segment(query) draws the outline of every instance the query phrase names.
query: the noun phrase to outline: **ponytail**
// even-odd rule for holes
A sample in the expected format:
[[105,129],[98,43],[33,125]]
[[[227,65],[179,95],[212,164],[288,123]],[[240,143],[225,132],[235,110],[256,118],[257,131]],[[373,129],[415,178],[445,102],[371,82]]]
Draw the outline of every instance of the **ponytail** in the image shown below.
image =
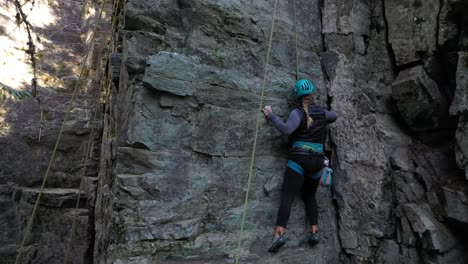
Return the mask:
[[310,94],[303,97],[302,98],[302,106],[304,111],[305,111],[307,119],[307,128],[308,128],[312,125],[313,121],[313,118],[309,116],[309,114],[308,110],[310,105],[314,103],[314,99],[312,94]]

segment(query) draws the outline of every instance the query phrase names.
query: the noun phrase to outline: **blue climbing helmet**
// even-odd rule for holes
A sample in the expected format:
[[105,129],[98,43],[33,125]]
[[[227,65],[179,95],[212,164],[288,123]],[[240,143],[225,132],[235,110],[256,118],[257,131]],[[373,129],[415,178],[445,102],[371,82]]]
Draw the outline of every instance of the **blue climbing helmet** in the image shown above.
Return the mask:
[[295,85],[294,92],[296,96],[296,97],[300,97],[304,95],[308,95],[314,92],[315,88],[311,81],[307,79],[300,79],[302,80],[298,80]]

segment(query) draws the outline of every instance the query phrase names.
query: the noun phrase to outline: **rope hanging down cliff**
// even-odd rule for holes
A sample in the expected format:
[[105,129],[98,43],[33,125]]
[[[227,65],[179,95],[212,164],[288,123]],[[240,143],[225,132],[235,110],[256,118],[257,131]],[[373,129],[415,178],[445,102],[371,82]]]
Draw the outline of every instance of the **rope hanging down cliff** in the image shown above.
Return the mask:
[[[238,240],[236,253],[235,262],[237,264],[239,263],[241,244],[245,223],[246,213],[248,204],[250,187],[253,174],[253,168],[255,157],[257,142],[261,114],[257,114],[257,119],[255,128],[254,139],[250,163],[249,170],[249,174],[247,182],[247,187],[243,211],[239,236]],[[277,13],[278,5],[278,0],[275,0],[272,20],[270,34],[267,51],[266,60],[264,68],[264,76],[262,86],[258,113],[260,113],[262,108],[266,84],[268,73],[268,67],[269,63],[272,44],[273,37],[275,28],[275,22]],[[296,0],[294,0],[294,28],[295,40],[296,62],[296,68],[295,75],[297,80],[299,80],[299,61],[298,50],[297,27]]]
[[[88,161],[91,151],[95,129],[95,127],[100,105],[98,100],[96,104],[93,120],[91,132],[89,138],[89,142],[87,147],[82,170],[82,174],[80,178],[80,182],[78,195],[76,200],[75,211],[76,212],[78,211],[84,180],[86,173]],[[110,35],[107,46],[109,50],[109,52],[113,52],[115,48],[114,43],[114,32],[116,27],[117,19],[117,14],[119,10],[122,0],[115,0],[113,7],[113,11],[112,24],[111,29],[109,33]],[[73,219],[67,246],[65,250],[64,264],[67,264],[68,262],[71,251],[71,247],[74,241],[74,233],[76,228],[77,216],[74,216]],[[109,78],[102,78],[100,83],[100,87],[98,91],[98,98],[102,92],[104,86],[110,87],[111,83],[109,82]],[[110,59],[108,54],[106,61],[104,65],[109,65]]]
[[294,0],[293,4],[294,14],[294,28],[295,42],[295,46],[296,64],[296,81],[300,79],[299,76],[299,58],[298,47],[298,43],[297,24],[297,19],[296,4],[296,0]]
[[79,77],[75,85],[72,95],[60,129],[59,134],[50,159],[43,181],[36,200],[32,211],[28,221],[22,241],[19,248],[17,258],[16,256],[15,264],[19,264],[21,261],[25,242],[28,236],[37,211],[38,205],[41,197],[54,160],[64,131],[65,125],[68,119],[69,114],[71,111],[72,105],[77,93],[78,87],[83,76],[85,66],[89,56],[89,54],[93,45],[98,26],[100,22],[104,7],[105,1],[102,1],[99,14],[96,23],[95,27],[93,31],[92,37],[85,55],[83,62],[81,66],[80,73]]

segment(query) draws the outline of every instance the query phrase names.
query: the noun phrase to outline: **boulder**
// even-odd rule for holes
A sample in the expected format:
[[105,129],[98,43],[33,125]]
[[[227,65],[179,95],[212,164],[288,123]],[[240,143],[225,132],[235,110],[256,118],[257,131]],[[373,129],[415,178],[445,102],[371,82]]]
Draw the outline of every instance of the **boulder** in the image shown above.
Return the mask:
[[423,249],[430,252],[434,251],[440,253],[447,252],[456,246],[457,241],[448,228],[436,220],[428,204],[404,204],[403,207],[404,212],[409,221],[414,232],[418,234],[421,240]]
[[392,85],[392,97],[396,102],[399,112],[408,126],[415,131],[422,131],[435,129],[440,127],[441,124],[447,116],[447,104],[446,99],[440,92],[435,82],[427,75],[422,66],[417,66],[400,72],[397,78]]
[[457,220],[464,223],[468,224],[468,197],[465,192],[448,187],[444,187],[442,188],[444,200],[444,206],[447,217]]

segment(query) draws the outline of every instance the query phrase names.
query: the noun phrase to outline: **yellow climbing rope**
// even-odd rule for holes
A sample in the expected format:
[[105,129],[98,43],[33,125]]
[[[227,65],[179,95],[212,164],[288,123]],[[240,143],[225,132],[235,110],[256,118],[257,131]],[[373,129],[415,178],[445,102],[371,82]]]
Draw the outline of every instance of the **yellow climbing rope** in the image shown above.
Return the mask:
[[277,12],[278,0],[275,0],[274,9],[269,40],[264,71],[264,75],[261,93],[259,108],[257,112],[257,117],[253,147],[251,156],[249,174],[247,184],[247,190],[246,190],[244,206],[241,222],[240,232],[237,247],[235,262],[237,264],[239,263],[241,243],[243,233],[244,229],[245,221],[250,189],[251,181],[253,174],[253,169],[255,157],[259,127],[261,117],[260,113],[262,109],[263,103],[264,94],[266,85],[270,55],[275,25],[275,21]]
[[[79,190],[76,201],[75,214],[78,210],[81,197],[81,193],[83,188],[84,178],[86,174],[87,167],[88,161],[90,154],[94,137],[95,125],[97,118],[99,107],[99,97],[98,95],[98,100],[96,104],[94,115],[92,123],[92,127],[87,148],[86,149],[83,166],[82,170],[82,174],[80,180]],[[76,220],[78,216],[73,217],[72,225],[68,242],[64,259],[64,264],[68,264],[68,259],[71,248],[72,242],[74,238],[74,234],[76,227]],[[101,80],[100,88],[97,94],[100,95],[102,91],[102,88],[104,85]]]
[[34,220],[37,210],[39,202],[41,197],[54,160],[59,145],[64,131],[65,125],[72,107],[73,102],[76,96],[76,93],[84,72],[84,70],[91,48],[93,45],[98,26],[103,12],[104,6],[105,1],[102,1],[99,14],[96,23],[90,43],[86,52],[85,57],[81,66],[80,74],[78,80],[75,85],[72,95],[60,129],[58,137],[51,156],[42,184],[31,214],[28,221],[22,241],[19,248],[17,258],[16,256],[15,264],[19,264],[22,258],[24,247],[25,242],[28,236]]
[[295,45],[296,63],[296,81],[299,80],[299,61],[298,46],[298,42],[297,25],[297,21],[296,0],[294,0],[293,4],[294,8],[294,27],[295,41]]
[[[253,174],[253,168],[255,157],[259,127],[260,120],[261,118],[260,114],[257,114],[257,118],[255,131],[254,138],[253,148],[250,163],[249,174],[247,184],[247,189],[245,197],[244,207],[241,221],[241,225],[239,237],[237,247],[236,253],[235,262],[237,264],[239,263],[241,243],[245,224],[246,213],[248,204],[251,181]],[[265,90],[268,72],[268,67],[270,56],[275,25],[276,16],[277,12],[278,0],[275,0],[274,9],[269,40],[266,58],[264,73],[264,77],[262,87],[259,107],[259,111],[257,113],[261,112],[263,104],[264,92]],[[297,13],[296,0],[293,1],[294,8],[294,25],[295,45],[296,67],[295,74],[296,80],[299,80],[299,61],[298,44],[297,21]]]
[[[91,152],[92,144],[94,136],[95,126],[99,110],[100,103],[98,98],[96,105],[93,119],[91,132],[89,138],[88,146],[87,147],[82,170],[82,174],[80,178],[79,192],[76,200],[75,213],[78,210],[81,197],[81,192],[83,187],[84,179],[86,175],[87,166],[89,157]],[[121,0],[115,0],[113,8],[113,19],[111,28],[110,33],[110,38],[108,43],[109,51],[113,51],[114,46],[112,44],[114,40],[114,33],[116,25],[117,19],[116,20],[117,14]],[[68,242],[65,253],[64,264],[67,264],[71,250],[71,246],[74,240],[74,234],[76,227],[77,217],[76,215],[73,219]],[[109,79],[101,78],[100,88],[97,97],[99,98],[102,92],[104,86],[111,85],[105,81]],[[109,56],[107,56],[106,61],[104,65],[108,65],[109,61]]]

